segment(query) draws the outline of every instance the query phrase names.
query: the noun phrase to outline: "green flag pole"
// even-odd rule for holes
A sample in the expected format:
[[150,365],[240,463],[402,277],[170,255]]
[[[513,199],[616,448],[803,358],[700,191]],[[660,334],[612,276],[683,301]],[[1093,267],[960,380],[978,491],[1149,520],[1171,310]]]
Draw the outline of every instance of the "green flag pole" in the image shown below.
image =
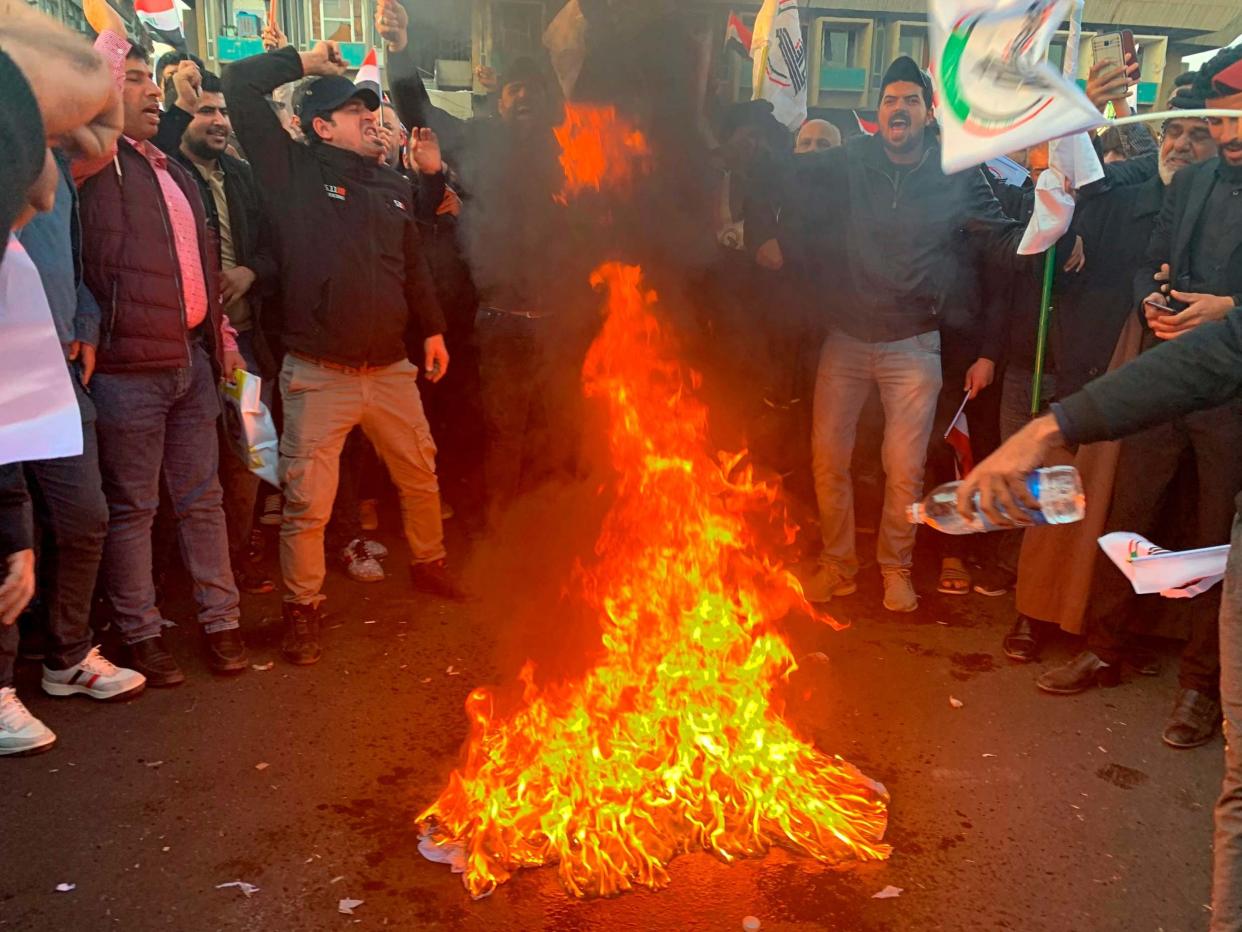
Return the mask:
[[1038,326],[1034,370],[1031,395],[1031,416],[1035,417],[1040,413],[1042,381],[1046,355],[1048,333],[1052,309],[1052,292],[1055,273],[1056,255],[1056,247],[1054,243],[1045,253],[1045,258],[1040,311]]

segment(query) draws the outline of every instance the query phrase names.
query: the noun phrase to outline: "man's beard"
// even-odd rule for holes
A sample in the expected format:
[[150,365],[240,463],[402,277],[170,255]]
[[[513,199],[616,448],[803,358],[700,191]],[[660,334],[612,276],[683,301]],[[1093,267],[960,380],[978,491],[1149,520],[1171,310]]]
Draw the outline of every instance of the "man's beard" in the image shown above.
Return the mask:
[[1176,174],[1184,165],[1169,164],[1163,156],[1158,159],[1158,173],[1163,184],[1167,186],[1171,183]]
[[204,161],[213,161],[218,159],[220,154],[224,151],[223,148],[218,150],[208,145],[205,139],[192,139],[185,136],[184,141],[187,149],[197,158]]

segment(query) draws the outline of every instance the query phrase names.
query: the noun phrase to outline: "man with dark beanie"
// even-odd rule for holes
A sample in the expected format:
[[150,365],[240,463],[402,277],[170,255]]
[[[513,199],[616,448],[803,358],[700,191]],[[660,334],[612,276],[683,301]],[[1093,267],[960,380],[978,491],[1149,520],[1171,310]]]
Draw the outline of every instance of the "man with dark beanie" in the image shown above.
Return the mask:
[[[882,456],[887,488],[876,553],[884,581],[884,606],[892,612],[913,612],[918,605],[910,577],[916,529],[906,521],[905,508],[921,497],[925,455],[941,384],[940,325],[957,322],[966,311],[949,298],[965,271],[954,258],[982,248],[995,263],[1019,268],[1029,260],[1015,255],[1023,226],[1005,217],[979,168],[946,176],[941,169],[940,144],[932,131],[932,85],[929,77],[906,55],[895,60],[884,76],[878,113],[879,133],[851,139],[846,145],[811,157],[805,177],[808,194],[788,232],[790,250],[801,250],[815,282],[810,283],[828,304],[830,331],[822,351],[814,398],[813,461],[823,540],[818,572],[803,582],[808,599],[819,602],[855,592],[857,570],[850,466],[859,414],[873,386],[878,387],[886,414]],[[979,239],[962,249],[965,237]]]
[[[564,181],[552,128],[555,117],[549,81],[531,58],[517,58],[503,71],[498,82],[497,116],[463,123],[432,106],[408,43],[406,10],[395,0],[383,0],[376,9],[377,31],[386,41],[393,98],[402,121],[414,127],[429,126],[437,131],[462,201],[459,231],[480,301],[473,334],[479,353],[481,395],[487,438],[483,462],[490,522],[494,524],[507,505],[535,480],[574,468],[577,446],[578,379],[585,343],[572,325],[570,311],[589,270],[570,267],[574,247],[563,209],[554,199]],[[446,181],[442,163],[437,159],[420,163],[421,184],[430,203],[439,203],[434,191]]]

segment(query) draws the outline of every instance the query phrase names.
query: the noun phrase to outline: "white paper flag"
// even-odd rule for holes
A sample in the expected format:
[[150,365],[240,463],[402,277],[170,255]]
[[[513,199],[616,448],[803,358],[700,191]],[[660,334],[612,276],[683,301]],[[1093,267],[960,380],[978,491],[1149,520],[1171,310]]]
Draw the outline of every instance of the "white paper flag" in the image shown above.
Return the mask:
[[82,454],[83,446],[80,411],[64,355],[37,268],[17,239],[11,235],[0,271],[0,458],[0,464],[66,457]]
[[1098,543],[1103,551],[1131,583],[1135,592],[1139,594],[1159,593],[1170,598],[1189,598],[1208,590],[1223,578],[1230,549],[1229,544],[1173,553],[1157,546],[1141,536],[1121,530],[1099,538]]
[[937,95],[937,114],[942,130],[942,168],[948,173],[959,171],[1000,155],[1103,124],[1105,120],[1074,82],[1060,74],[1044,60],[1053,36],[1074,5],[1074,0],[1039,0],[990,3],[979,0],[931,0],[930,28]]

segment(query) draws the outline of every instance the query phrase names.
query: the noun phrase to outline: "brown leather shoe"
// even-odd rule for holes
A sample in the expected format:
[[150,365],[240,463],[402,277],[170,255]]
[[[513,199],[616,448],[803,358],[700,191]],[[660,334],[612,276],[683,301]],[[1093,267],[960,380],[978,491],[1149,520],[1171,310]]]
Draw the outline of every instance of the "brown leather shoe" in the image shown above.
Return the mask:
[[445,559],[435,561],[411,564],[409,569],[411,582],[416,590],[428,593],[447,600],[463,602],[468,600],[469,596],[447,569]]
[[1169,721],[1162,735],[1163,741],[1169,746],[1180,749],[1197,747],[1207,743],[1212,739],[1221,723],[1221,707],[1218,701],[1193,689],[1182,688],[1179,694]]
[[1062,666],[1049,671],[1037,678],[1036,684],[1039,689],[1050,694],[1065,695],[1081,693],[1095,686],[1114,687],[1120,684],[1120,670],[1118,665],[1106,663],[1092,651],[1084,651]]

